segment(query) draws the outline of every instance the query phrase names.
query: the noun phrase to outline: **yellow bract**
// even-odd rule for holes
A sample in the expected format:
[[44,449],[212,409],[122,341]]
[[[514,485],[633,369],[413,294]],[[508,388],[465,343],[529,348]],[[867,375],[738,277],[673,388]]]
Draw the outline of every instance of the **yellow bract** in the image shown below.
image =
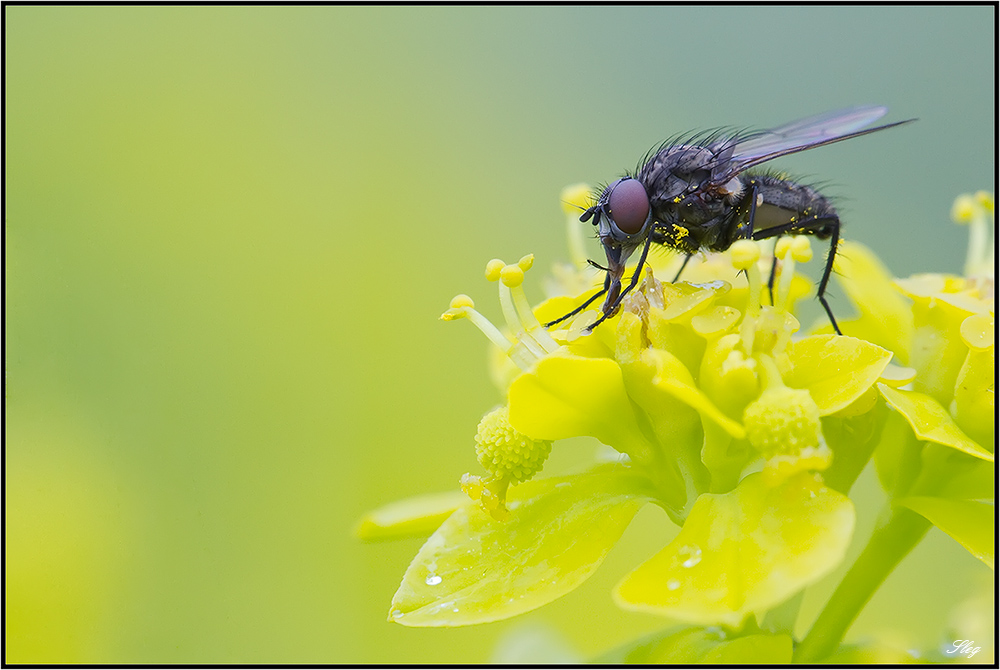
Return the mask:
[[392,539],[411,536],[428,535],[459,507],[468,503],[468,497],[458,490],[446,493],[428,494],[404,499],[380,507],[365,514],[355,529],[355,535],[366,541]]
[[456,510],[425,543],[411,563],[392,601],[388,620],[407,626],[460,626],[500,620],[535,609],[576,588],[594,572],[647,498],[631,474],[606,468],[590,474],[528,482],[512,489],[508,504],[511,512],[505,523],[498,523],[470,501]]
[[666,548],[627,576],[614,590],[615,598],[623,608],[653,613],[689,623],[738,627],[751,613],[764,612],[828,573],[841,562],[854,528],[854,510],[850,499],[821,485],[811,474],[802,473],[774,488],[765,485],[760,475],[748,475],[733,492],[721,495],[705,494],[697,500],[682,530]]

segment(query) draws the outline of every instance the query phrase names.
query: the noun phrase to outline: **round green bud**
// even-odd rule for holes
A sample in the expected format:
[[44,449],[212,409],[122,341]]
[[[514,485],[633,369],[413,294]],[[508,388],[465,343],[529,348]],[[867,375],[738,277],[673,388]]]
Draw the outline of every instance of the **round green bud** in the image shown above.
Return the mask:
[[481,465],[493,476],[509,478],[513,482],[527,481],[539,470],[551,451],[551,442],[535,440],[515,430],[510,424],[508,407],[504,406],[487,413],[480,422],[475,440],[477,457]]
[[797,455],[807,449],[820,446],[823,442],[819,412],[817,405],[807,390],[778,387],[765,390],[758,399],[745,408],[743,420],[749,442],[767,458],[777,455]]

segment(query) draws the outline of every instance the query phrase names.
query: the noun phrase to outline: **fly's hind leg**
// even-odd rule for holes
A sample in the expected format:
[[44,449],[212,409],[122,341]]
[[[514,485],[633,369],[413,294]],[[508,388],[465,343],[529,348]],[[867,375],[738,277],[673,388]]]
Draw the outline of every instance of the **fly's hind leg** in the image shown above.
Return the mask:
[[773,307],[775,303],[774,294],[774,285],[776,278],[777,258],[776,254],[772,254],[772,262],[767,284],[768,288],[770,302]]
[[[830,238],[830,248],[827,256],[823,274],[818,287],[817,297],[824,309],[836,333],[842,335],[825,295],[835,259],[839,240],[840,222],[838,217],[834,215],[801,219],[794,222],[753,232],[753,239],[758,240],[777,237],[786,233],[809,234],[815,235],[821,239]],[[774,285],[775,269],[773,264],[768,286]]]
[[839,241],[839,236],[840,224],[839,219],[836,218],[827,226],[831,236],[830,247],[827,257],[824,272],[819,287],[817,295],[827,314],[835,331],[838,335],[842,335],[831,309],[828,304],[824,296],[829,279],[831,275]]

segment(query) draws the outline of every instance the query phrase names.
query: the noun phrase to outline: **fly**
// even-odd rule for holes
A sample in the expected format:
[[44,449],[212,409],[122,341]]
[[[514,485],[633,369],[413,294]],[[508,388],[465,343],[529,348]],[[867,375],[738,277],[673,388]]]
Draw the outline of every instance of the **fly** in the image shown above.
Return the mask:
[[[820,114],[763,131],[726,134],[718,131],[669,140],[648,153],[634,174],[627,174],[604,188],[595,204],[583,212],[579,220],[593,223],[608,259],[606,267],[590,262],[606,272],[603,288],[573,311],[545,326],[550,327],[582,311],[601,296],[605,296],[601,315],[588,331],[616,313],[627,293],[636,287],[651,244],[662,245],[687,255],[674,281],[678,280],[691,256],[702,250],[723,251],[740,239],[760,240],[788,234],[808,234],[831,243],[817,295],[837,334],[841,333],[825,296],[840,234],[840,219],[830,201],[811,187],[751,168],[776,158],[894,127],[915,120],[910,119],[865,129],[888,112],[884,106],[861,106]],[[627,259],[641,247],[638,266],[627,286],[621,285]],[[773,285],[773,269],[769,285]]]

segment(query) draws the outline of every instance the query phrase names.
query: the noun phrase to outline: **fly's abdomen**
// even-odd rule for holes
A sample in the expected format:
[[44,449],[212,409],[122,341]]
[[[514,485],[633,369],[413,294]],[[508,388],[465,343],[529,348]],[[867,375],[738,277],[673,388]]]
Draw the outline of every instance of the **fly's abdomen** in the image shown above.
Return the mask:
[[761,175],[743,175],[741,180],[746,188],[750,188],[756,183],[760,197],[752,225],[755,233],[778,227],[786,228],[785,234],[810,234],[822,239],[828,237],[830,233],[822,224],[828,221],[832,224],[839,221],[835,208],[824,196],[810,186],[783,179],[774,175],[765,174]]

